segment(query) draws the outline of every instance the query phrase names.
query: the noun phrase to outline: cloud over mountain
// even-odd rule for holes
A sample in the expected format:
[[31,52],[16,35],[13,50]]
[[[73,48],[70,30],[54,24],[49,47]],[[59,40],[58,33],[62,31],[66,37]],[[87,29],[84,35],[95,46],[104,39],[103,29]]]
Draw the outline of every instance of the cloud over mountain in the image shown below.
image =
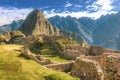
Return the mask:
[[[50,1],[48,0],[42,1],[44,0],[39,0],[35,2],[34,1],[32,5],[31,2],[33,0],[29,0],[30,3],[29,4],[21,2],[25,0],[22,0],[20,1],[11,0],[11,3],[9,0],[7,1],[3,0],[5,1],[0,2],[0,5],[3,5],[1,6],[0,7],[0,26],[6,24],[8,24],[15,20],[24,19],[25,19],[26,15],[32,11],[32,10],[36,8],[40,8],[44,13],[47,18],[52,17],[58,15],[64,17],[69,16],[78,18],[83,17],[90,17],[96,19],[100,17],[102,15],[110,14],[113,13],[117,13],[118,11],[117,12],[118,7],[120,7],[118,4],[119,4],[119,1],[117,0],[85,0],[87,1],[81,0],[77,0],[79,1],[73,0],[75,1],[71,0],[65,0],[57,1],[57,2],[54,0]],[[115,5],[116,3],[116,7]],[[22,6],[24,7],[21,7]]]
[[25,18],[28,14],[30,12],[33,10],[32,8],[20,9],[13,7],[6,7],[8,8],[4,7],[0,7],[0,26],[5,25],[3,24],[8,24],[15,20],[25,19]]

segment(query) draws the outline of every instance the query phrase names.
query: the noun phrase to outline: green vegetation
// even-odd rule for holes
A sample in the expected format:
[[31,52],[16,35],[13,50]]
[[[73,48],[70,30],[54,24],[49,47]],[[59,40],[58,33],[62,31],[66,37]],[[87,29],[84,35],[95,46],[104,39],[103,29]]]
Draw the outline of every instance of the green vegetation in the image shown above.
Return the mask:
[[76,44],[76,41],[70,38],[64,38],[66,39],[62,38],[60,39],[56,39],[57,42],[61,42],[63,44]]
[[[66,48],[66,46],[72,46],[77,44],[77,42],[70,38],[62,37],[57,37],[55,38],[53,39],[53,38],[39,39],[35,40],[32,44],[31,43],[29,47],[31,51],[31,52],[42,55],[42,56],[46,57],[52,61],[61,62],[59,63],[63,62],[61,63],[66,62],[70,61],[69,60],[64,58],[63,56],[59,55],[58,51],[56,50],[53,44],[57,44],[58,45],[58,49],[59,47],[63,52]],[[56,42],[54,43],[52,43],[50,39],[52,39],[54,41]]]
[[71,77],[65,73],[63,72],[59,72],[51,70],[48,69],[43,67],[39,64],[32,60],[27,59],[21,56],[21,52],[20,51],[22,46],[20,45],[0,45],[0,80],[78,80],[80,79]]
[[72,45],[76,44],[76,41],[70,38],[65,38],[67,39],[62,38],[60,39],[56,39],[56,42],[62,51],[64,51],[66,48],[66,46]]
[[21,31],[17,30],[14,31],[9,34],[11,34],[11,38],[18,37],[24,37],[25,36]]
[[43,54],[45,55],[41,55],[51,60],[52,61],[62,63],[70,61],[71,60],[65,59],[65,58],[58,55],[50,54]]
[[[67,75],[68,74],[64,74],[64,75],[60,73],[55,73],[45,76],[46,80],[74,80],[70,77],[66,77]],[[75,80],[80,80],[76,78]]]
[[59,56],[57,52],[53,47],[51,44],[51,42],[47,40],[46,42],[46,40],[44,41],[40,39],[41,40],[37,39],[39,40],[34,41],[29,47],[31,51],[32,52],[39,55],[39,54],[51,60],[51,61],[62,62],[66,62],[70,61],[66,59],[61,56]]
[[39,40],[35,40],[32,44],[31,43],[29,47],[32,52],[37,54],[41,54],[41,48],[43,45],[43,41],[42,41],[38,39]]

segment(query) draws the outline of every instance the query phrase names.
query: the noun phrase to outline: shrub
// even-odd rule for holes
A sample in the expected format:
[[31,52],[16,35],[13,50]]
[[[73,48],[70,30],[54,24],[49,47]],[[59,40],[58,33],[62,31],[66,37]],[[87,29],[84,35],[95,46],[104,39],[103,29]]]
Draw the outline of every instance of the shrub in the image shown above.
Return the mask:
[[33,53],[37,53],[38,54],[42,52],[40,50],[41,46],[43,46],[43,41],[39,40],[35,40],[37,41],[34,41],[30,47],[30,49]]
[[17,30],[14,31],[10,33],[11,37],[11,38],[18,37],[24,37],[25,36],[21,31]]
[[79,80],[81,79],[71,77],[66,74],[62,73],[64,74],[62,74],[58,72],[59,73],[55,73],[45,76],[45,79],[48,80]]
[[63,43],[58,41],[57,43],[59,47],[62,51],[64,51],[66,47],[65,46]]

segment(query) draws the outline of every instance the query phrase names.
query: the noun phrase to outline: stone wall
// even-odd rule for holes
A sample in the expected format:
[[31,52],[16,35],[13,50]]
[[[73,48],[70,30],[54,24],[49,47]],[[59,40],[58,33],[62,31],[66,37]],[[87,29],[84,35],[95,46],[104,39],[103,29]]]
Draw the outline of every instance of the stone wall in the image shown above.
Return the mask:
[[83,59],[77,58],[74,64],[73,63],[73,67],[71,71],[71,75],[77,77],[78,77],[82,80],[104,80],[104,75],[102,70],[98,62],[88,59]]
[[88,55],[88,48],[85,48],[79,45],[75,46],[68,46],[65,51],[64,53],[64,57],[68,59],[72,59],[75,60],[76,58],[81,56],[82,55]]
[[117,51],[109,49],[103,49],[104,53],[119,53],[120,55],[120,51]]
[[71,71],[74,61],[70,61],[72,62],[63,63],[55,64],[46,65],[45,67],[55,70],[60,71],[67,72]]
[[89,53],[88,54],[93,56],[100,55],[104,52],[103,49],[103,48],[95,46],[90,46],[89,49]]
[[97,61],[100,65],[102,69],[103,70],[105,75],[104,74],[105,78],[104,80],[120,80],[120,54],[114,53],[107,53],[97,56],[89,56],[88,58],[92,60]]

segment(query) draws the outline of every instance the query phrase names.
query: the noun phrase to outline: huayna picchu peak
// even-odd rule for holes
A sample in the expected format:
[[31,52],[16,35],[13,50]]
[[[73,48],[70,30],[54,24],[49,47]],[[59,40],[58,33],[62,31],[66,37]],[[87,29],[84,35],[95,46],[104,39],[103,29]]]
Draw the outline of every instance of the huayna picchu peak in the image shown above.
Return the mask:
[[52,35],[50,36],[55,35],[59,35],[59,32],[55,31],[58,30],[52,26],[50,22],[46,19],[42,12],[43,11],[38,10],[40,9],[36,9],[32,11],[27,17],[21,27],[20,30],[21,31],[26,35],[36,35],[34,36],[39,35]]
[[61,30],[56,27],[53,27],[49,21],[47,20],[42,12],[43,11],[38,10],[40,9],[36,9],[32,11],[26,18],[19,30],[27,36],[30,35],[38,36],[38,35],[53,36],[65,36],[70,37],[76,40],[77,42],[82,43],[84,42],[83,38],[79,35],[75,33],[70,32],[65,30]]

